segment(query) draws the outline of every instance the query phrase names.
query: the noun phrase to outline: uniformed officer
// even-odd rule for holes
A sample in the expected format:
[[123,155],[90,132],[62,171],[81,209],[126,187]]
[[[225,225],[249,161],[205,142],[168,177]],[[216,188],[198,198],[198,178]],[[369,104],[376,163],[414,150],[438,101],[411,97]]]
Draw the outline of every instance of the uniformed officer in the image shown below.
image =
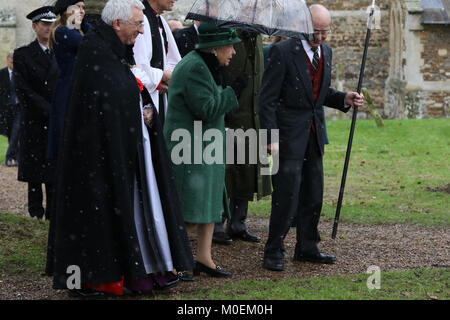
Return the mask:
[[[58,73],[58,69],[56,60],[48,45],[52,24],[57,18],[52,11],[53,7],[46,6],[37,9],[28,14],[27,18],[32,21],[32,27],[36,35],[36,40],[27,45],[15,50],[14,55],[14,78],[16,94],[23,109],[19,146],[19,157],[18,180],[28,183],[28,209],[30,216],[40,219],[45,216],[46,220],[50,218],[50,207],[52,190],[51,181],[51,166],[46,157],[46,152],[48,132],[49,111],[54,88]],[[43,207],[43,195],[42,186],[43,182],[45,184],[46,200],[46,208]]]

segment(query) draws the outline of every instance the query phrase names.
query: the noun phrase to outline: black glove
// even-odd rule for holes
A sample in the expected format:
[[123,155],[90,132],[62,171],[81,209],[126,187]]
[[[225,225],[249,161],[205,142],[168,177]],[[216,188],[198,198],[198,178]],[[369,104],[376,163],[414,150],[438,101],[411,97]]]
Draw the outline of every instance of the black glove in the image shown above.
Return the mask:
[[231,86],[235,93],[238,99],[239,99],[242,92],[248,85],[249,75],[245,72],[243,72],[235,79],[231,85]]

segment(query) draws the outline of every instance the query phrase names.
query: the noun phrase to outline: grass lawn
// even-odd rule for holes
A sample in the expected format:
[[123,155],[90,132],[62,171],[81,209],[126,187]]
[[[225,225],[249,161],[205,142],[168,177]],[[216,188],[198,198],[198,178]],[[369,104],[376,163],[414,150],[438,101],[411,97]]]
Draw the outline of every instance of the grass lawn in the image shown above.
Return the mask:
[[0,213],[0,237],[1,241],[0,248],[0,276],[4,271],[8,274],[19,274],[23,273],[32,274],[41,274],[45,268],[48,229],[49,223],[45,221],[32,219],[14,214],[4,213]]
[[[374,120],[357,120],[341,213],[341,221],[365,224],[382,223],[395,223],[416,224],[430,226],[448,226],[450,222],[449,206],[450,178],[450,119],[424,119],[420,120],[384,120],[385,126],[377,129]],[[326,146],[324,161],[325,185],[323,219],[334,219],[344,163],[350,125],[350,120],[328,121],[327,127],[330,144]],[[270,197],[261,201],[251,203],[249,210],[255,215],[266,217],[270,216]]]
[[5,136],[1,135],[0,136],[0,163],[4,163],[5,161],[6,149],[7,151],[8,145],[8,140]]
[[382,272],[379,279],[379,289],[373,288],[369,289],[367,285],[369,274],[362,274],[343,276],[320,277],[316,278],[279,280],[275,282],[268,282],[251,280],[239,282],[218,287],[206,288],[191,295],[184,295],[179,299],[196,300],[265,300],[269,298],[275,300],[398,300],[422,300],[431,299],[446,300],[450,299],[450,293],[448,289],[450,276],[450,269],[417,269],[404,271]]

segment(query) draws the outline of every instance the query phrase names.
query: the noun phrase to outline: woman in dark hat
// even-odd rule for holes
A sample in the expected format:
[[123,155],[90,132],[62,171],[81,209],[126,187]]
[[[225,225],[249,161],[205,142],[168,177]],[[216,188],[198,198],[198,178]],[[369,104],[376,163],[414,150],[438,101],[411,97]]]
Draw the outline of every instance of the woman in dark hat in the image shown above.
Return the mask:
[[[224,117],[226,113],[238,108],[237,96],[247,84],[245,79],[237,79],[231,87],[222,88],[221,68],[227,66],[235,53],[233,44],[240,42],[235,30],[217,27],[204,22],[199,28],[199,42],[196,46],[196,50],[185,56],[178,64],[174,70],[169,87],[168,111],[164,129],[164,134],[174,167],[176,183],[181,200],[182,210],[185,222],[190,232],[197,225],[198,242],[194,275],[203,272],[214,277],[230,277],[231,273],[227,272],[215,264],[211,256],[211,247],[214,223],[221,221],[222,211],[228,212],[225,189],[225,171],[224,158],[212,163],[203,159],[203,154],[209,144],[200,142],[200,150],[196,150],[197,138],[202,139],[206,130],[213,129],[221,134],[223,142],[225,139]],[[178,142],[180,131],[189,132],[189,141]],[[184,148],[180,155],[180,146],[183,142],[188,147],[187,152]],[[194,137],[198,130],[200,124],[201,137]],[[196,161],[200,156],[202,161]],[[218,147],[223,149],[223,144]]]
[[83,36],[91,27],[89,24],[84,21],[84,1],[74,0],[57,0],[53,12],[60,17],[55,23],[50,36],[50,48],[54,51],[57,61],[59,69],[59,74],[52,102],[52,106],[50,111],[49,132],[47,155],[49,159],[56,159],[62,136],[64,117],[71,76],[79,44]]

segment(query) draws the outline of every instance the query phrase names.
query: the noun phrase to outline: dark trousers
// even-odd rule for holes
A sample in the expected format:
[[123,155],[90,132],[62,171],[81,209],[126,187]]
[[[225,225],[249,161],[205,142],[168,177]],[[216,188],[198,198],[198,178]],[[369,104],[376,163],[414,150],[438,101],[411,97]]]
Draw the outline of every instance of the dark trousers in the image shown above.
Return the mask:
[[10,134],[8,138],[8,141],[9,145],[6,154],[5,160],[17,160],[18,158],[18,147],[19,133],[21,117],[21,113],[18,109],[12,123]]
[[[248,209],[248,200],[230,199],[230,203],[229,203],[231,219],[228,221],[226,231],[229,234],[235,234],[247,230],[247,227],[245,223],[247,217]],[[224,232],[223,226],[227,218],[224,213],[222,216],[222,222],[216,223],[215,222],[214,233],[220,232]]]
[[31,217],[43,218],[45,214],[45,219],[48,220],[50,219],[50,214],[51,204],[53,192],[53,188],[51,184],[45,182],[46,201],[46,205],[44,210],[43,203],[43,192],[41,183],[28,183],[28,210]]
[[319,251],[317,244],[320,240],[318,228],[323,199],[323,168],[322,157],[314,134],[311,133],[304,159],[293,160],[280,158],[280,164],[278,173],[272,177],[273,188],[272,201],[272,208],[269,227],[269,236],[264,251],[264,257],[274,259],[282,259],[285,253],[284,240],[293,222],[296,222],[297,236],[297,242],[295,250],[295,254],[304,253],[308,253],[313,254]]

